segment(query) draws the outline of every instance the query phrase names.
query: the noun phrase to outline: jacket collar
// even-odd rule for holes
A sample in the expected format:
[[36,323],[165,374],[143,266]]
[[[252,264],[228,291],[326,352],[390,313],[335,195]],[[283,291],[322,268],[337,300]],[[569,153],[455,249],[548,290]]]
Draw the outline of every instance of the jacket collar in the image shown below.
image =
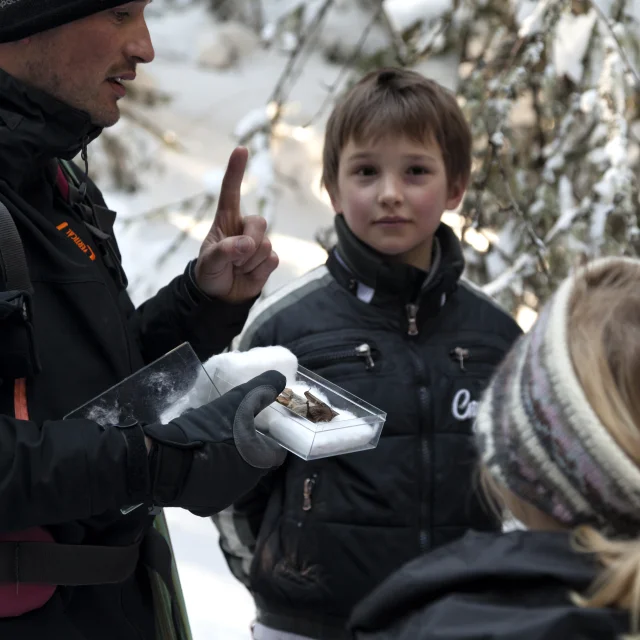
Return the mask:
[[[412,561],[396,572],[371,595],[355,608],[350,626],[357,629],[386,627],[390,620],[396,620],[416,614],[416,603],[422,612],[452,594],[472,594],[484,593],[485,597],[494,592],[500,597],[512,590],[514,585],[524,585],[525,589],[519,591],[519,597],[529,589],[533,591],[544,586],[556,606],[560,604],[558,589],[565,595],[573,591],[585,591],[597,576],[598,568],[593,556],[574,551],[569,532],[520,531],[507,534],[470,532],[457,541]],[[503,637],[502,633],[495,635],[488,631],[475,637]],[[483,623],[492,627],[492,618],[487,618]],[[627,615],[621,612],[620,617],[626,622]],[[449,630],[456,629],[454,620]],[[470,637],[464,632],[459,636]]]
[[73,108],[45,93],[27,85],[0,69],[0,181],[4,182],[17,191],[21,190],[36,170],[44,168],[57,158],[71,159],[100,134],[102,129],[92,124],[88,114]]
[[392,304],[406,305],[413,304],[423,307],[439,308],[446,297],[455,290],[464,269],[464,260],[459,242],[453,231],[446,225],[440,224],[434,238],[432,268],[427,272],[410,265],[393,262],[358,239],[349,228],[341,214],[335,216],[335,226],[338,240],[337,245],[331,253],[327,265],[333,276],[343,285],[364,301],[385,306]]

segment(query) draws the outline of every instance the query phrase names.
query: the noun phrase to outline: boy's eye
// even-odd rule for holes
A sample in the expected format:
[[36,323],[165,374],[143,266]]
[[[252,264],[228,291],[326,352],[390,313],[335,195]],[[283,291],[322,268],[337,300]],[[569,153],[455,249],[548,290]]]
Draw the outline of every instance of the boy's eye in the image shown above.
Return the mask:
[[371,166],[363,166],[358,168],[357,168],[355,172],[357,176],[362,176],[367,177],[372,176],[376,174],[376,170],[375,167]]
[[413,166],[408,169],[408,172],[412,175],[425,175],[429,173],[429,169],[423,166]]

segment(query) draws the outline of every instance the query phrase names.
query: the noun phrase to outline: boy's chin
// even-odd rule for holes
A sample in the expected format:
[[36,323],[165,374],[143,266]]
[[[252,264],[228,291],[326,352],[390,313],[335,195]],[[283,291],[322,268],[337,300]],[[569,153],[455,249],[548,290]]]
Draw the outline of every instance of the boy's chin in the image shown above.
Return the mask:
[[379,251],[388,261],[401,264],[407,264],[426,271],[430,267],[431,253],[431,244],[428,248],[422,245],[417,247],[404,248],[400,249],[392,248],[385,248]]
[[426,254],[430,253],[430,249],[432,241],[428,243],[422,243],[418,245],[413,245],[389,243],[377,243],[374,247],[378,252],[391,257],[396,257],[400,259],[405,255],[410,256],[410,255],[423,253]]

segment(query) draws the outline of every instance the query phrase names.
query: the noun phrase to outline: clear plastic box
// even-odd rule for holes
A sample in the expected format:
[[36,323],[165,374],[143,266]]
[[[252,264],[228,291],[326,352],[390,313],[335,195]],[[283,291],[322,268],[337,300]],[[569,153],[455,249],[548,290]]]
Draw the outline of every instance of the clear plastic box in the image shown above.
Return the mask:
[[82,418],[92,420],[103,426],[117,425],[132,419],[148,424],[156,422],[167,423],[189,409],[199,407],[218,397],[212,382],[193,349],[188,343],[184,343],[73,411],[64,417],[67,419]]
[[[307,461],[327,457],[371,449],[377,446],[387,414],[325,379],[302,367],[298,367],[294,390],[300,395],[307,390],[330,405],[339,415],[328,422],[314,422],[295,413],[290,409],[276,402],[260,413],[256,419],[256,427],[259,432],[272,438],[289,451]],[[219,368],[214,371],[212,378],[213,383],[220,395],[225,393],[241,382],[229,380]]]
[[[200,407],[247,380],[230,380],[220,366],[208,374],[190,345],[185,343],[67,415],[66,419],[79,418],[91,419],[106,427],[124,422],[132,418],[143,423],[168,422],[188,409]],[[289,381],[301,396],[306,389],[329,404],[339,415],[329,422],[314,423],[276,402],[256,416],[256,428],[305,461],[371,449],[377,446],[386,417],[385,413],[303,367],[298,367],[295,381]]]

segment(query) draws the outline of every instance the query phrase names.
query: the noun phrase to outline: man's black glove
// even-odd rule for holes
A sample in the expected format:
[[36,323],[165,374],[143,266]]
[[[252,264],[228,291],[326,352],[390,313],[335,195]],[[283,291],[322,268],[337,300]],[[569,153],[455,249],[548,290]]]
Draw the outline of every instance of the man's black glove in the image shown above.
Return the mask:
[[155,505],[184,507],[201,515],[212,514],[222,510],[253,488],[266,472],[282,464],[287,452],[273,441],[255,432],[254,417],[273,402],[285,387],[286,378],[276,370],[267,372],[237,387],[210,403],[185,413],[167,424],[155,424],[142,427],[153,443],[150,453],[152,496]]

